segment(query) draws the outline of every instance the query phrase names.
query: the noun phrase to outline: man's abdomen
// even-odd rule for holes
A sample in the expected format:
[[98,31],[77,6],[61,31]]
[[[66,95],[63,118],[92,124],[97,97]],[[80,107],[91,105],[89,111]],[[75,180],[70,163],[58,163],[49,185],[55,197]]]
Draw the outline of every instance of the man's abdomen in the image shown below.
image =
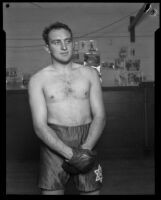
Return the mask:
[[75,126],[90,123],[92,119],[91,117],[91,113],[90,108],[89,101],[88,99],[82,100],[74,100],[74,99],[71,101],[65,101],[54,103],[48,105],[48,123],[58,124],[68,126]]

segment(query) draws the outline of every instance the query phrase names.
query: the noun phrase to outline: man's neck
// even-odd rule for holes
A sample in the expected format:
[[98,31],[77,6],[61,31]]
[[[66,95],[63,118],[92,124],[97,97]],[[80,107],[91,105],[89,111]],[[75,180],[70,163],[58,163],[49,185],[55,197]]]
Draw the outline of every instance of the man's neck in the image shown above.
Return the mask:
[[71,71],[73,67],[73,63],[71,62],[67,63],[69,64],[65,64],[54,62],[51,64],[51,68],[52,67],[57,71],[61,73],[62,71],[62,73],[66,72],[70,72]]

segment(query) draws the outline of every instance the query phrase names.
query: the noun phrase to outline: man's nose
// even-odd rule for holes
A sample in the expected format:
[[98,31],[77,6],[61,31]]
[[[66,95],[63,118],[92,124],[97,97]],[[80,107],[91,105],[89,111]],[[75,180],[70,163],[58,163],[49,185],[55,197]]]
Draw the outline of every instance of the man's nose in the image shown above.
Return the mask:
[[61,47],[61,49],[66,50],[67,48],[67,46],[65,42],[62,42]]

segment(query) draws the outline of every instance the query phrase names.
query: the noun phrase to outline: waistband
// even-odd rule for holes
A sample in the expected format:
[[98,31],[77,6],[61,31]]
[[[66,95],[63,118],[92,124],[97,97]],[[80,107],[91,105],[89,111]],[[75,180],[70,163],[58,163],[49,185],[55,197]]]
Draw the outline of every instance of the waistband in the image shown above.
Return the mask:
[[91,122],[84,124],[73,126],[67,126],[59,124],[51,123],[48,122],[47,125],[52,127],[55,128],[53,127],[57,128],[61,127],[59,128],[74,128],[83,127],[90,126]]

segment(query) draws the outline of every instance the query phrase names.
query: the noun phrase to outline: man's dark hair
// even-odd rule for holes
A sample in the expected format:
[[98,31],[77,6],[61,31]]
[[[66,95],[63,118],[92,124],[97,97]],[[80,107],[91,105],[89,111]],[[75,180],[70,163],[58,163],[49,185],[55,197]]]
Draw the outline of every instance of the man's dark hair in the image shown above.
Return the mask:
[[48,36],[50,31],[53,30],[65,29],[66,30],[71,34],[71,37],[73,37],[72,31],[71,30],[67,25],[60,22],[56,22],[52,24],[47,27],[45,27],[45,28],[42,35],[43,39],[47,45],[48,44],[49,44]]

